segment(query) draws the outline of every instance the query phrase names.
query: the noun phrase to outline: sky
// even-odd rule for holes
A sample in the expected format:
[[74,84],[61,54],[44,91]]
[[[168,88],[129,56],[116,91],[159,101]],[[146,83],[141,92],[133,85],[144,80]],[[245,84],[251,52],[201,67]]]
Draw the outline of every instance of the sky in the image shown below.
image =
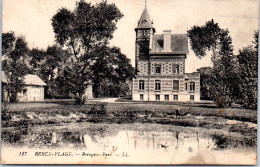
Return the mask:
[[[254,31],[258,29],[258,0],[146,0],[148,11],[153,22],[157,34],[162,34],[164,30],[171,30],[173,34],[186,34],[189,29],[195,25],[201,26],[211,19],[218,23],[221,28],[229,30],[231,35],[234,47],[234,53],[237,54],[239,49],[252,44]],[[55,43],[53,30],[51,24],[51,19],[60,8],[65,7],[71,10],[75,8],[76,0],[2,0],[2,32],[14,31],[17,36],[24,36],[30,48],[46,49],[48,45],[52,45]],[[135,55],[135,32],[134,30],[137,26],[138,21],[144,8],[145,0],[106,0],[110,3],[114,3],[125,16],[118,21],[117,29],[114,33],[114,38],[110,41],[110,45],[119,47],[124,54],[130,59],[134,67]],[[194,72],[198,68],[211,65],[210,58],[210,54],[199,60],[194,53],[189,47],[189,53],[186,60],[185,72]],[[85,0],[94,4],[102,0]]]

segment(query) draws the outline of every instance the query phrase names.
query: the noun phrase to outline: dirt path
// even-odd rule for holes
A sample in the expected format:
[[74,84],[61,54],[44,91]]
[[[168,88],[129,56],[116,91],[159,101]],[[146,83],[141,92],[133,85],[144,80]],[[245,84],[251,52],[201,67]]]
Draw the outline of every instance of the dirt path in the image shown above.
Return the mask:
[[103,98],[101,99],[97,98],[95,99],[91,99],[87,101],[98,102],[113,103],[134,103],[132,102],[117,102],[118,99],[121,99],[119,98]]

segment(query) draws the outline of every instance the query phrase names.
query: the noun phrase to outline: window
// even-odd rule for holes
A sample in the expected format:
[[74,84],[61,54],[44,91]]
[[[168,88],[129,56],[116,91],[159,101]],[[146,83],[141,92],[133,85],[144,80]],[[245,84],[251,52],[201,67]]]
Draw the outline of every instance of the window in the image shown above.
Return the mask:
[[178,95],[174,95],[174,100],[178,100]]
[[194,101],[194,95],[190,95],[190,100]]
[[156,80],[155,83],[155,90],[157,91],[161,90],[161,81],[160,80]]
[[195,82],[190,82],[190,91],[195,91]]
[[161,74],[161,66],[156,66],[155,74],[156,73],[157,74]]
[[23,94],[26,94],[27,93],[27,89],[23,89]]
[[160,100],[160,95],[156,95],[156,100]]
[[179,65],[173,65],[173,74],[179,74]]
[[144,80],[139,80],[139,90],[144,90]]
[[169,100],[169,95],[165,95],[165,100],[169,101],[167,100]]
[[188,88],[188,83],[185,83],[185,89],[187,92]]
[[173,91],[179,91],[179,80],[173,80]]
[[143,94],[140,94],[140,100],[143,100],[144,96],[143,98]]

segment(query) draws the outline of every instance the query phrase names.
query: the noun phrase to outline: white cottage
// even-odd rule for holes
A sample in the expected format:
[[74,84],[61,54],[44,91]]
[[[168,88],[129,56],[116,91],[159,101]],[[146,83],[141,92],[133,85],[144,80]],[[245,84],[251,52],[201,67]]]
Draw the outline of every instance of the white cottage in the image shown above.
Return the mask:
[[[17,96],[18,96],[18,101],[44,101],[44,86],[47,86],[47,84],[41,79],[36,75],[29,74],[25,76],[24,81],[25,86],[22,92],[19,92]],[[7,79],[3,71],[2,72],[2,77],[1,75],[2,83],[2,97],[4,101],[9,101],[7,89],[6,91],[5,86],[7,83]]]

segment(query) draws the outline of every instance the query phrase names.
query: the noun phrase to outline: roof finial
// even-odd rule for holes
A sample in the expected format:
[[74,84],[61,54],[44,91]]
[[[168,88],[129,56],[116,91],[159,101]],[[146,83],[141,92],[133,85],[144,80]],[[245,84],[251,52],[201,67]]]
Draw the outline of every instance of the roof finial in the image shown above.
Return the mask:
[[147,4],[146,0],[145,1],[145,8],[147,8]]

